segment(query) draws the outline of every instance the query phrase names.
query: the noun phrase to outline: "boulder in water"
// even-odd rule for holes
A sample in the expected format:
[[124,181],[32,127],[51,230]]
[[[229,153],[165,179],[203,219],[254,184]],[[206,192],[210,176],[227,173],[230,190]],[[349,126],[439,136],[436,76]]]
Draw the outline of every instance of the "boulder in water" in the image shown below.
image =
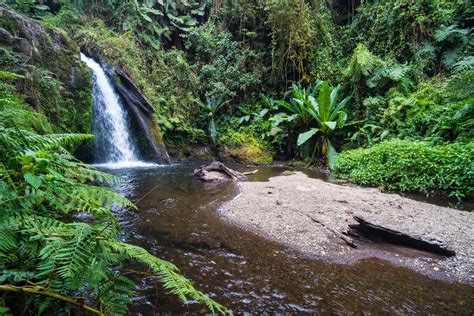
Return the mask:
[[247,177],[243,174],[237,171],[231,169],[227,167],[222,163],[217,161],[214,161],[207,165],[203,165],[194,171],[194,175],[198,177],[200,180],[208,182],[218,182],[231,180],[234,181],[246,181]]

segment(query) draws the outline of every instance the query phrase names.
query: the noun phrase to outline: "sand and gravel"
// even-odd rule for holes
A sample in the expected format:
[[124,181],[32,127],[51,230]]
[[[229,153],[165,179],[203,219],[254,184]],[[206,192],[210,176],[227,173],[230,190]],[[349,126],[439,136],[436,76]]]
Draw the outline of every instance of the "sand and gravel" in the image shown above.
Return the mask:
[[[233,223],[258,234],[286,245],[290,248],[309,256],[332,261],[351,263],[364,258],[375,256],[438,278],[464,282],[474,285],[474,213],[416,201],[393,194],[382,193],[377,189],[335,184],[308,177],[303,172],[270,178],[268,182],[239,182],[240,193],[233,199],[222,205],[220,212],[224,218]],[[403,247],[380,243],[356,241],[359,246],[355,249],[350,246],[334,232],[341,233],[347,232],[350,224],[357,224],[353,216],[359,216],[369,221],[394,230],[428,240],[436,240],[445,244],[456,252],[455,256],[445,257]]]

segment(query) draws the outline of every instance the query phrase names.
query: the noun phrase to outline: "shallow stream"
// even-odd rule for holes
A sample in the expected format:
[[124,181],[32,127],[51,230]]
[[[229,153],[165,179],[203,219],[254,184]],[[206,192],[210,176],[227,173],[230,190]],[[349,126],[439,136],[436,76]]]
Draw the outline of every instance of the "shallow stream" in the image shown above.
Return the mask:
[[[207,184],[196,180],[191,173],[199,163],[186,163],[172,166],[106,170],[126,180],[115,188],[137,204],[139,211],[118,211],[117,215],[124,227],[124,236],[128,242],[142,246],[157,256],[175,263],[181,270],[183,274],[194,281],[196,287],[233,310],[237,314],[288,313],[292,314],[313,313],[325,314],[332,313],[344,314],[366,312],[376,314],[384,313],[471,314],[474,310],[474,287],[463,284],[435,280],[405,268],[397,267],[386,261],[374,258],[366,259],[351,265],[330,263],[305,257],[276,243],[266,240],[223,221],[217,211],[221,203],[237,194],[235,183]],[[136,279],[140,287],[137,298],[130,307],[130,315],[154,315],[160,313],[204,312],[198,304],[183,305],[174,297],[165,293],[155,277],[133,273],[140,267],[129,267],[130,276]],[[279,174],[284,168],[266,168],[251,176],[250,180],[266,180],[269,176]]]

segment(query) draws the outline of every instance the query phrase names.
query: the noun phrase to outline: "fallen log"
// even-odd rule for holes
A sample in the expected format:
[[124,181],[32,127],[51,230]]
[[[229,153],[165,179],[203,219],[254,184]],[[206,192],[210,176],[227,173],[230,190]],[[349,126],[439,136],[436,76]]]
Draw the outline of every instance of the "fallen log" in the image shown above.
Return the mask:
[[200,167],[194,171],[194,175],[198,177],[200,180],[208,182],[218,182],[230,180],[235,181],[246,181],[247,177],[243,174],[237,171],[231,169],[227,167],[222,163],[217,161],[213,161],[208,165],[204,165]]
[[358,224],[349,225],[351,229],[351,234],[358,235],[363,235],[361,236],[372,240],[377,239],[381,239],[387,242],[410,247],[449,257],[456,255],[455,251],[442,241],[434,238],[429,238],[420,236],[412,235],[391,229],[368,221],[355,215],[354,218]]

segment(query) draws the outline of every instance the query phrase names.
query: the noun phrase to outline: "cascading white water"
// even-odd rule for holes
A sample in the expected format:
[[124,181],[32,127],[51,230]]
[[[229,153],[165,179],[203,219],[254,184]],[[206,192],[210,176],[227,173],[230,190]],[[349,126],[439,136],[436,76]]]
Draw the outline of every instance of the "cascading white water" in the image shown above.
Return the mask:
[[85,62],[92,71],[94,76],[93,83],[93,129],[95,137],[95,146],[94,161],[107,167],[114,167],[119,168],[124,167],[143,166],[148,164],[140,161],[137,156],[137,152],[132,138],[129,132],[128,116],[124,108],[120,99],[114,90],[102,67],[96,62],[81,53],[81,60]]

